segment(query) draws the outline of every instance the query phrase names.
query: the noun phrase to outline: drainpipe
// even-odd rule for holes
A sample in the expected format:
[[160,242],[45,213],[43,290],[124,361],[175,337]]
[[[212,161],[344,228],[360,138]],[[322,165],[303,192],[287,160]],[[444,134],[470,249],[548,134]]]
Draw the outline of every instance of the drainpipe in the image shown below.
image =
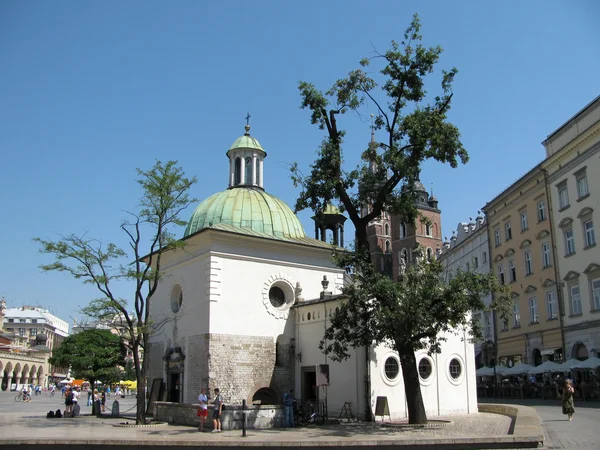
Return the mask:
[[[464,346],[465,364],[465,379],[467,391],[467,413],[470,413],[470,397],[469,374],[468,366],[467,349],[467,339],[466,332],[467,331],[463,330],[463,342]],[[439,406],[439,402],[438,400],[438,404]]]
[[547,202],[548,204],[548,218],[550,229],[551,240],[554,269],[554,273],[557,287],[556,291],[559,314],[558,313],[561,337],[562,351],[563,362],[567,361],[566,354],[566,344],[564,328],[563,309],[564,301],[563,294],[562,283],[559,277],[560,276],[559,271],[555,235],[552,220],[552,205],[549,188],[548,177],[548,173],[546,169],[542,168],[542,172],[544,173],[544,182]]
[[365,409],[365,421],[372,421],[371,401],[371,397],[370,390],[371,392],[370,373],[370,350],[371,348],[368,344],[365,348]]

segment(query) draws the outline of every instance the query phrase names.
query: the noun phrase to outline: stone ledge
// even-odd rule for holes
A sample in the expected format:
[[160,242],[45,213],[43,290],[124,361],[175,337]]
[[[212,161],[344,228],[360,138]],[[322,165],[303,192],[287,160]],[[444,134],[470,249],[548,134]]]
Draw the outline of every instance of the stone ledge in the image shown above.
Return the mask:
[[534,408],[520,405],[492,404],[478,404],[479,412],[501,414],[511,417],[512,421],[509,434],[517,438],[537,439],[541,445],[544,439],[543,431],[539,417]]

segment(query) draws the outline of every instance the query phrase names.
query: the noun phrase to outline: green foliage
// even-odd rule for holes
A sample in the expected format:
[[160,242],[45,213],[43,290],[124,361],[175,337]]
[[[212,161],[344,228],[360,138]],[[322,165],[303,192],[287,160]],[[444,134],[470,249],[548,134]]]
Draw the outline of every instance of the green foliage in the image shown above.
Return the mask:
[[105,382],[113,381],[114,374],[119,372],[117,366],[125,364],[126,349],[121,338],[108,330],[98,329],[91,329],[66,337],[59,348],[53,350],[53,355],[49,360],[50,364],[66,367],[70,367],[74,377],[91,381],[98,380]]
[[[311,209],[318,215],[328,203],[334,203],[347,213],[356,230],[356,246],[337,256],[339,266],[354,269],[355,282],[343,290],[347,298],[327,329],[321,345],[322,351],[339,360],[349,357],[349,348],[383,344],[395,349],[400,355],[410,423],[423,423],[427,420],[421,394],[414,351],[422,349],[437,353],[448,334],[466,330],[475,338],[481,335],[480,324],[470,319],[471,310],[486,308],[481,299],[489,292],[499,292],[494,306],[503,318],[509,314],[510,304],[494,276],[460,272],[446,284],[443,279],[443,267],[437,262],[420,263],[408,268],[398,283],[379,273],[372,264],[367,231],[368,224],[384,211],[401,216],[404,222],[414,222],[419,215],[414,187],[424,161],[433,160],[455,167],[468,161],[468,155],[461,142],[459,130],[448,119],[453,95],[452,84],[458,69],[441,70],[437,76],[438,93],[430,95],[425,88],[425,80],[434,73],[442,51],[441,47],[423,47],[419,18],[415,14],[401,42],[392,41],[388,50],[360,60],[360,67],[335,82],[329,90],[322,92],[309,82],[300,81],[301,108],[311,110],[310,122],[326,132],[308,175],[304,175],[296,163],[291,166],[292,180],[301,190],[295,206],[296,211]],[[345,131],[338,123],[348,111],[364,117],[367,111],[372,114],[372,140],[362,154],[359,167],[344,169],[343,142]]]
[[[426,47],[421,44],[419,17],[415,15],[400,44],[394,41],[386,52],[361,60],[359,68],[350,72],[347,77],[337,80],[329,90],[322,92],[310,83],[303,81],[298,85],[302,99],[301,107],[311,110],[311,122],[328,133],[319,148],[316,160],[311,166],[310,174],[305,176],[295,163],[291,168],[293,182],[302,188],[294,209],[298,211],[308,208],[319,212],[327,203],[336,202],[348,213],[358,232],[384,210],[403,214],[410,221],[417,216],[412,188],[423,160],[432,159],[454,166],[468,161],[468,155],[461,142],[459,130],[447,120],[452,98],[452,83],[458,69],[442,70],[439,78],[440,92],[433,99],[424,88],[426,75],[433,73],[442,51],[440,47]],[[383,131],[384,140],[372,142],[362,155],[362,165],[351,170],[344,170],[342,146],[345,132],[338,124],[337,117],[351,111],[361,115],[366,108],[373,110],[373,126],[375,132]],[[381,62],[376,74],[366,71]],[[368,213],[362,214],[366,205],[370,206]],[[359,239],[358,245],[369,245]]]
[[[509,317],[512,305],[507,295],[507,286],[500,286],[495,275],[470,272],[459,272],[450,280],[446,281],[446,271],[440,261],[425,261],[408,266],[400,281],[394,281],[378,272],[372,264],[362,265],[355,275],[355,283],[344,288],[343,292],[348,298],[333,317],[320,346],[322,350],[337,361],[350,357],[349,348],[383,343],[394,350],[411,349],[415,351],[425,349],[431,353],[440,352],[442,343],[446,341],[448,335],[466,331],[471,339],[482,339],[480,323],[469,314],[472,310],[488,310],[492,308],[503,318]],[[351,253],[339,255],[339,263],[346,266],[356,263],[356,255]],[[486,306],[482,299],[490,293],[497,293],[492,305]]]
[[[81,311],[85,314],[104,323],[110,323],[126,340],[134,355],[134,366],[138,388],[136,423],[145,423],[144,389],[148,363],[139,359],[140,350],[147,347],[149,337],[165,323],[153,323],[149,318],[151,301],[162,275],[161,262],[163,253],[184,247],[184,242],[177,239],[171,228],[186,225],[179,217],[182,211],[197,200],[189,197],[189,189],[198,180],[186,177],[176,161],[158,162],[148,171],[137,170],[139,177],[138,182],[143,191],[137,214],[129,213],[130,219],[121,223],[121,229],[128,235],[128,252],[111,243],[104,246],[101,241],[71,234],[56,240],[33,239],[40,245],[40,252],[54,256],[54,263],[39,266],[45,271],[69,272],[74,278],[95,286],[101,295]],[[116,280],[131,282],[133,288],[132,296],[128,298],[118,298],[111,289]],[[149,230],[148,234],[143,240],[142,233]]]
[[132,380],[136,379],[135,368],[132,359],[126,359],[124,368],[121,379],[124,380]]

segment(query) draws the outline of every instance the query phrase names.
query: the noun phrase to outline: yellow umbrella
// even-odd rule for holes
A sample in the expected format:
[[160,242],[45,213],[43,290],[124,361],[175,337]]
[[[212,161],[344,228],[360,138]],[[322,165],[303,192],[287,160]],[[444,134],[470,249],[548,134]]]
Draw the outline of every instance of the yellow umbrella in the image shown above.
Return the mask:
[[137,381],[122,381],[120,384],[130,389],[136,389],[137,387]]

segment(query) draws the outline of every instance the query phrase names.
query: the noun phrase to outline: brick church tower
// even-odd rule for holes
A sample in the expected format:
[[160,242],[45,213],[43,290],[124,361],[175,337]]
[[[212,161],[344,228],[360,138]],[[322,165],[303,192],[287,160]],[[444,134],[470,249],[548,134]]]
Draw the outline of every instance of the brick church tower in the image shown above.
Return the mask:
[[394,279],[398,278],[401,257],[407,265],[414,261],[414,252],[420,246],[424,251],[423,257],[430,259],[435,258],[437,253],[441,251],[442,245],[441,216],[441,211],[438,207],[438,200],[433,194],[429,195],[418,177],[413,186],[416,196],[416,206],[420,215],[428,220],[417,217],[414,224],[406,222],[401,215],[395,215],[391,217],[392,243],[393,275]]

